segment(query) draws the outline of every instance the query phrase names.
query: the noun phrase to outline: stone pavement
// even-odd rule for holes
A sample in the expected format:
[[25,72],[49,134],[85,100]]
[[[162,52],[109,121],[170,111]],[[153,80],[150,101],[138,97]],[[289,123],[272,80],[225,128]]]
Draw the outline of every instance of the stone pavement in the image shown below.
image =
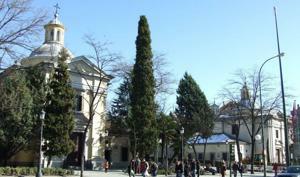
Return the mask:
[[[111,170],[107,173],[106,173],[102,171],[85,171],[84,173],[84,177],[123,177],[128,176],[128,174],[123,172],[120,170]],[[261,172],[255,172],[255,174],[245,173],[244,173],[242,177],[263,177],[263,173]],[[204,175],[199,176],[202,177],[220,177],[220,174],[212,175],[209,173],[208,173]],[[75,176],[68,176],[71,177],[78,177],[80,172],[79,171],[75,171]],[[267,173],[267,177],[272,177],[275,175],[272,173]],[[171,175],[168,175],[168,177],[175,177],[175,174]],[[229,177],[229,171],[227,171],[226,177]],[[165,175],[158,175],[158,177],[165,177]],[[49,177],[59,177],[57,176],[46,176]],[[142,175],[137,175],[135,176],[139,177]],[[25,176],[28,177],[35,177],[33,176]],[[241,177],[238,173],[238,176],[236,177]],[[2,177],[9,177],[7,176],[2,176],[0,175]],[[233,177],[233,175],[231,176]]]
[[[128,174],[123,172],[120,170],[112,170],[107,173],[106,173],[102,171],[85,171],[84,176],[85,177],[121,177],[128,176]],[[244,173],[242,177],[263,177],[263,173],[261,172],[255,172],[255,174],[245,173]],[[215,174],[217,175],[211,175],[211,173],[207,173],[204,175],[200,175],[200,177],[220,177],[221,175],[217,173]],[[275,175],[272,173],[267,173],[267,177],[272,177]],[[168,175],[168,177],[175,177],[175,174],[171,175]],[[227,171],[226,177],[229,177],[229,171]],[[158,175],[158,177],[165,177],[165,175]],[[137,177],[141,177],[141,175],[136,175]],[[238,173],[238,176],[236,177],[241,177]],[[76,174],[79,174],[77,171]],[[233,175],[231,176],[233,177]]]

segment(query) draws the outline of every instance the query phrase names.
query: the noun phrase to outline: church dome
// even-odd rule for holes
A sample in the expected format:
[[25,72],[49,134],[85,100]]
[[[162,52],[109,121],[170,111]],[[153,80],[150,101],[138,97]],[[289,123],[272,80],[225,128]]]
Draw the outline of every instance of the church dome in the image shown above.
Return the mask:
[[[32,52],[29,57],[54,57],[58,56],[59,53],[64,46],[59,43],[52,42],[54,43],[45,43],[43,44]],[[66,48],[65,48],[70,56],[72,59],[73,57],[73,56],[71,52]]]
[[45,39],[43,44],[32,52],[28,57],[21,61],[22,64],[29,65],[33,65],[37,64],[41,62],[56,62],[57,57],[61,49],[65,48],[70,56],[69,60],[67,60],[68,64],[70,61],[70,59],[74,57],[72,53],[67,49],[64,46],[64,31],[65,29],[63,24],[58,18],[58,13],[56,8],[56,11],[54,15],[54,19],[53,19],[47,23],[44,27],[45,31]]

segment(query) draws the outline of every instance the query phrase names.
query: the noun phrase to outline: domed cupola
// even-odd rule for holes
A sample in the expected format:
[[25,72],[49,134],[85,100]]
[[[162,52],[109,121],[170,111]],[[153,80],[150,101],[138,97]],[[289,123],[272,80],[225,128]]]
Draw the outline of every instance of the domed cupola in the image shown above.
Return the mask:
[[249,107],[250,105],[250,96],[248,87],[246,82],[245,82],[241,90],[241,104],[246,107]]
[[[44,27],[45,31],[45,36],[44,43],[39,47],[32,52],[29,57],[22,60],[20,64],[29,65],[33,65],[37,64],[41,62],[56,62],[56,59],[58,55],[62,48],[66,48],[64,46],[64,35],[65,29],[63,24],[58,18],[58,10],[59,8],[57,4],[55,7],[56,8],[54,16],[54,19],[53,19],[47,23]],[[67,49],[66,49],[70,56],[69,60],[67,60],[68,64],[73,57],[74,57],[71,52]]]
[[43,43],[58,43],[62,45],[64,45],[64,28],[63,24],[59,21],[58,17],[58,13],[57,10],[54,16],[54,19],[49,22],[49,23],[44,26],[45,32],[45,42]]

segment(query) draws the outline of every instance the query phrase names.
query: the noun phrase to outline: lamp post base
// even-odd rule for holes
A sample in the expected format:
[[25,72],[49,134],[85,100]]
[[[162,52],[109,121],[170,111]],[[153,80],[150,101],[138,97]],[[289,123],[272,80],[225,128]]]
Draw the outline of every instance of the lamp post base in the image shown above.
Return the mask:
[[36,177],[42,177],[42,172],[37,172]]

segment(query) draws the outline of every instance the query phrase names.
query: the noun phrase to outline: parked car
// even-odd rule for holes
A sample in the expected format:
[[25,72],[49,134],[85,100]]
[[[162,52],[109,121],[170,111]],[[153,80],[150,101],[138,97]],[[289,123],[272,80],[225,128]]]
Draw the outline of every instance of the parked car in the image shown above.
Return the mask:
[[289,166],[288,168],[281,173],[278,174],[277,177],[300,177],[300,166]]

